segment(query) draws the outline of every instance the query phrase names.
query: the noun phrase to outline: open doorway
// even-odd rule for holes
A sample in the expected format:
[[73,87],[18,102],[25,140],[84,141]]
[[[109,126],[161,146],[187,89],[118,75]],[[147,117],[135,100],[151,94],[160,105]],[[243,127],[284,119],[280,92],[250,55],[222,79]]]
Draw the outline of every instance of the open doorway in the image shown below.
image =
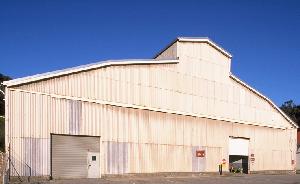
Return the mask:
[[249,145],[249,139],[245,138],[231,137],[229,137],[229,170],[230,172],[239,173],[248,173],[248,169],[249,165],[248,163]]
[[241,173],[246,173],[247,175],[248,171],[248,156],[234,155],[229,155],[230,172]]

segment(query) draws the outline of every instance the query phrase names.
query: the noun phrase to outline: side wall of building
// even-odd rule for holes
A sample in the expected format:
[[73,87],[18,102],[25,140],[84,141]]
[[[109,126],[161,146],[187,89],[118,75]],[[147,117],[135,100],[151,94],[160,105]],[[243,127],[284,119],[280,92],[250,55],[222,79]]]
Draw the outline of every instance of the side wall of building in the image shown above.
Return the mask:
[[[119,107],[69,99],[60,98],[47,95],[8,90],[7,96],[9,109],[6,137],[10,147],[12,163],[17,170],[12,169],[12,174],[16,176],[16,171],[22,175],[29,175],[30,169],[33,176],[50,175],[50,133],[60,134],[101,136],[101,174],[141,173],[162,172],[217,172],[220,161],[224,158],[228,161],[228,142],[229,136],[250,138],[250,153],[255,155],[255,162],[250,165],[250,171],[271,170],[292,170],[291,160],[295,159],[296,129],[278,129],[247,125],[196,117],[129,108]],[[194,156],[197,149],[206,150],[206,157],[201,159]]]

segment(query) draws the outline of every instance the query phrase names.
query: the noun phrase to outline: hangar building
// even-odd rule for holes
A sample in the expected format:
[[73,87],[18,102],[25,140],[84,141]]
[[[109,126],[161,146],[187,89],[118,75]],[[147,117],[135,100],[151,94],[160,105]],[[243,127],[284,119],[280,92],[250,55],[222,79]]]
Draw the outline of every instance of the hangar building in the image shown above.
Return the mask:
[[245,172],[280,171],[294,171],[296,166],[296,139],[297,125],[288,117],[269,99],[232,74],[230,70],[232,56],[226,51],[208,38],[188,38],[182,37],[177,39],[156,55],[154,59],[140,60],[117,60],[96,63],[17,79],[5,82],[6,91],[6,147],[11,158],[10,169],[11,175],[52,177],[57,178],[97,178],[105,175],[135,173],[190,172],[217,172],[219,163],[224,163],[226,171],[233,167],[240,167]]

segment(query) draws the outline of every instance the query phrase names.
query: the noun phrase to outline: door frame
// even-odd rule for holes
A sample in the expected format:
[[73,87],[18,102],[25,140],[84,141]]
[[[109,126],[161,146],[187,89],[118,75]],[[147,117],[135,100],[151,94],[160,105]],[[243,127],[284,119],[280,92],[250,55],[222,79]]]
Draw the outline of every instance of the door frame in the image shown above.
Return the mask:
[[102,145],[101,136],[84,135],[78,135],[66,134],[50,133],[50,180],[54,179],[53,178],[52,169],[53,171],[52,155],[53,147],[52,136],[55,135],[62,136],[66,136],[83,137],[98,137],[99,139],[99,144],[100,142],[99,149],[100,158],[99,160],[100,164],[99,162],[99,173],[100,171],[99,175],[100,179],[102,177],[101,174],[101,168],[102,170],[101,166],[102,160],[101,151],[102,147],[101,147]]
[[[87,169],[88,167],[87,174],[87,178],[100,178],[100,156],[100,152],[92,152],[88,151],[87,154],[88,152],[87,157],[87,162],[88,166]],[[96,154],[97,154],[96,159],[97,165],[98,163],[98,168],[99,172],[98,175],[99,177],[89,177],[90,166],[89,168],[90,164],[89,166],[90,160],[90,156],[95,154]]]

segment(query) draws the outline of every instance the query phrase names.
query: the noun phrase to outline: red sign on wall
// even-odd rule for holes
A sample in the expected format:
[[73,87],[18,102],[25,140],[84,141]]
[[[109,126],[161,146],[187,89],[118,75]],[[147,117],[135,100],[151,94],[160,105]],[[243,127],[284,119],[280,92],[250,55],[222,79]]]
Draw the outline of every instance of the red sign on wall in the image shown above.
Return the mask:
[[205,150],[197,150],[196,153],[196,157],[205,157]]

